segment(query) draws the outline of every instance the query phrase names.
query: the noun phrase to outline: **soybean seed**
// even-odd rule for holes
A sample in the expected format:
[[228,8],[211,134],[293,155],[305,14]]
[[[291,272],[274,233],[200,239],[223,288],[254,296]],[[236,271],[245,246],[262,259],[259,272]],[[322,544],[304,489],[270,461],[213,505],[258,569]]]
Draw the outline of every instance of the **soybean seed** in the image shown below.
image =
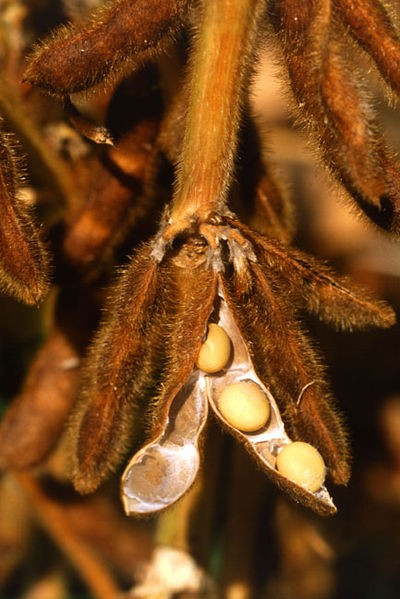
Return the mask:
[[294,442],[283,447],[277,457],[276,467],[281,474],[305,489],[311,492],[315,492],[320,489],[324,481],[326,473],[325,465],[322,457],[316,448],[309,444],[304,442]]
[[254,432],[265,426],[269,419],[270,413],[270,406],[266,396],[260,386],[252,381],[241,381],[228,385],[221,393],[218,402],[218,407],[225,420],[232,426],[243,432]]
[[212,323],[208,325],[208,332],[205,342],[201,345],[196,364],[197,368],[205,372],[210,374],[218,372],[224,368],[229,361],[231,353],[231,340],[223,328],[216,324]]

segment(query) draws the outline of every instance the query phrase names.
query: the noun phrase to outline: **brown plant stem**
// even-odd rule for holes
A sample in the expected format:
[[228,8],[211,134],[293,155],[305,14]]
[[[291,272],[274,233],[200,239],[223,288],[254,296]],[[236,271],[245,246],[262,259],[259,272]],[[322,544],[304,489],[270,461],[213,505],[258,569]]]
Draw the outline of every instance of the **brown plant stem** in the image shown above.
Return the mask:
[[30,474],[24,473],[13,474],[34,506],[37,514],[43,526],[74,565],[95,599],[115,599],[119,593],[119,589],[111,575],[86,544],[74,534],[63,514],[63,508],[44,493],[39,484]]
[[193,56],[190,73],[191,79],[184,137],[171,216],[172,224],[176,225],[197,216],[220,210],[224,203],[231,176],[244,85],[253,53],[253,48],[256,35],[256,26],[263,2],[259,0],[206,0],[201,15],[198,35],[194,41]]

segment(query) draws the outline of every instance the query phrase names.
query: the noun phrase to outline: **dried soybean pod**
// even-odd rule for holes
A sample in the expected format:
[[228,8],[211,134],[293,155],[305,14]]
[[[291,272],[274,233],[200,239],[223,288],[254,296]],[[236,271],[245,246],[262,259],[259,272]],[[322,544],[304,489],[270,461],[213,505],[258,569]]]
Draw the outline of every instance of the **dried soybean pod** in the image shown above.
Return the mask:
[[[233,344],[233,358],[229,368],[218,376],[204,376],[207,397],[216,417],[227,430],[239,441],[243,444],[266,474],[281,490],[286,492],[297,502],[309,507],[319,514],[326,515],[334,513],[336,509],[332,500],[326,488],[322,486],[317,493],[311,492],[278,471],[276,467],[276,457],[278,452],[287,445],[292,443],[285,429],[285,425],[275,400],[269,389],[261,380],[257,374],[246,343],[225,300],[224,285],[222,281],[219,291],[220,300],[219,315],[219,322],[229,334]],[[244,432],[240,427],[241,421],[232,422],[220,409],[220,400],[226,390],[237,385],[250,382],[257,388],[257,396],[262,391],[262,401],[268,400],[269,412],[268,419],[261,428],[255,431]],[[265,383],[270,383],[269,379],[264,379]]]
[[400,231],[400,179],[398,165],[393,153],[385,142],[382,130],[363,82],[356,69],[350,69],[343,45],[343,41],[334,30],[332,10],[333,3],[323,0],[311,2],[304,0],[274,0],[269,7],[270,18],[281,43],[293,91],[301,118],[318,144],[324,161],[331,172],[346,189],[364,213],[377,225],[398,235]]
[[346,435],[339,416],[332,405],[332,400],[327,389],[323,370],[319,360],[294,318],[290,316],[289,298],[283,294],[277,297],[263,276],[259,265],[252,263],[250,267],[253,274],[253,285],[247,293],[239,292],[228,276],[224,276],[222,282],[227,303],[242,335],[246,342],[257,373],[261,380],[269,381],[291,437],[295,439],[303,439],[315,445],[323,455],[334,481],[339,484],[345,484],[349,477],[349,453]]
[[161,432],[132,457],[124,472],[121,482],[122,499],[125,510],[128,515],[153,513],[161,510],[173,504],[189,490],[197,475],[200,464],[199,442],[208,414],[207,401],[197,373],[196,377],[189,378],[178,393],[173,399],[167,413],[168,417],[165,427]]
[[[259,263],[264,273],[269,277],[273,271],[276,280],[282,280],[283,288],[287,288],[287,293],[297,300],[293,303],[298,310],[303,307],[310,312],[317,314],[320,319],[341,329],[361,329],[374,326],[386,328],[392,326],[395,322],[395,313],[389,305],[370,296],[369,292],[354,284],[349,278],[336,275],[327,265],[295,248],[289,248],[272,239],[268,239],[241,225],[242,232],[253,242],[257,254],[260,258]],[[284,262],[286,268],[281,268]]]
[[47,274],[48,268],[48,260],[46,251],[40,237],[29,208],[23,199],[18,196],[18,185],[22,181],[17,158],[12,147],[10,136],[0,132],[0,288],[14,296],[15,298],[28,304],[37,304],[44,296],[48,288]]
[[152,419],[149,424],[152,437],[158,435],[165,426],[168,407],[193,370],[209,318],[212,311],[216,295],[217,277],[214,271],[206,267],[205,248],[195,242],[193,246],[189,243],[180,250],[175,257],[165,259],[168,265],[168,278],[173,288],[169,300],[165,305],[170,314],[169,330],[170,336],[167,341],[169,357],[166,366],[166,375],[161,392],[153,400]]
[[87,24],[60,28],[49,40],[43,42],[36,50],[25,73],[25,79],[34,85],[38,86],[55,95],[64,96],[89,89],[95,85],[106,81],[124,69],[133,68],[160,53],[165,42],[175,35],[182,25],[188,0],[120,0],[109,4],[94,11]]
[[69,287],[64,286],[59,293],[55,307],[54,322],[46,340],[40,348],[31,363],[21,391],[11,404],[0,425],[0,462],[4,467],[18,469],[27,468],[39,465],[48,457],[59,441],[78,395],[81,358],[98,315],[97,306],[92,300],[80,294],[75,286]]
[[150,256],[151,248],[148,244],[140,248],[114,289],[114,299],[108,304],[105,319],[93,342],[83,374],[84,383],[82,393],[72,420],[69,432],[76,446],[74,459],[75,463],[74,484],[78,491],[85,493],[93,491],[117,466],[135,434],[135,420],[138,400],[147,393],[156,378],[154,363],[158,361],[152,337],[153,331],[161,328],[160,321],[162,314],[157,299],[163,300],[165,291],[160,285],[159,267]]
[[33,361],[21,392],[15,399],[6,413],[0,425],[0,462],[3,467],[19,469],[38,465],[47,457],[59,439],[77,395],[79,379],[79,359],[67,336],[61,330],[53,330]]
[[157,395],[152,399],[149,442],[131,459],[124,473],[121,486],[122,499],[127,513],[150,513],[168,507],[187,491],[196,477],[200,461],[198,444],[207,416],[207,405],[201,373],[193,368],[200,347],[205,325],[212,311],[216,293],[216,274],[205,267],[205,257],[200,253],[197,258],[192,253],[196,249],[189,246],[188,252],[181,250],[175,258],[166,257],[173,294],[169,300],[171,338],[162,343],[167,345],[169,354],[163,382]]
[[375,62],[382,76],[397,94],[400,94],[400,42],[399,33],[396,29],[384,4],[376,0],[338,0],[335,4],[335,9],[346,25],[348,32],[369,55]]

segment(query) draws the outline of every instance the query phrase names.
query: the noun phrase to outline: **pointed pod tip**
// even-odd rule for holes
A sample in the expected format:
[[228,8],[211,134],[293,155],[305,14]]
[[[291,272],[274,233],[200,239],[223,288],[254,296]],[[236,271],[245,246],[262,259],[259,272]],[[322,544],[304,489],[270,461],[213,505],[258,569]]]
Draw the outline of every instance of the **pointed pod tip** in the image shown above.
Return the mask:
[[83,495],[87,495],[92,493],[96,491],[100,484],[100,477],[92,473],[86,473],[81,469],[76,469],[73,475],[72,479],[72,483],[74,488],[79,494]]

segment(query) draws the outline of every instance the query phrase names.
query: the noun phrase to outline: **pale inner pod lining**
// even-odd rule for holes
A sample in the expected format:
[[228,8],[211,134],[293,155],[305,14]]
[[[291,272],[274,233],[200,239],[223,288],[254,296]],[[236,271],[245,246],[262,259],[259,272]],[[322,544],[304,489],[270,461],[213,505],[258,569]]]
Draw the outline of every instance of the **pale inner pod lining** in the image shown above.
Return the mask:
[[148,513],[160,510],[177,501],[190,487],[194,481],[199,468],[200,460],[198,449],[198,439],[207,419],[208,409],[204,391],[204,381],[198,372],[193,372],[181,390],[172,402],[164,431],[159,437],[136,453],[124,471],[121,482],[121,494],[125,510],[128,514],[141,513]]

